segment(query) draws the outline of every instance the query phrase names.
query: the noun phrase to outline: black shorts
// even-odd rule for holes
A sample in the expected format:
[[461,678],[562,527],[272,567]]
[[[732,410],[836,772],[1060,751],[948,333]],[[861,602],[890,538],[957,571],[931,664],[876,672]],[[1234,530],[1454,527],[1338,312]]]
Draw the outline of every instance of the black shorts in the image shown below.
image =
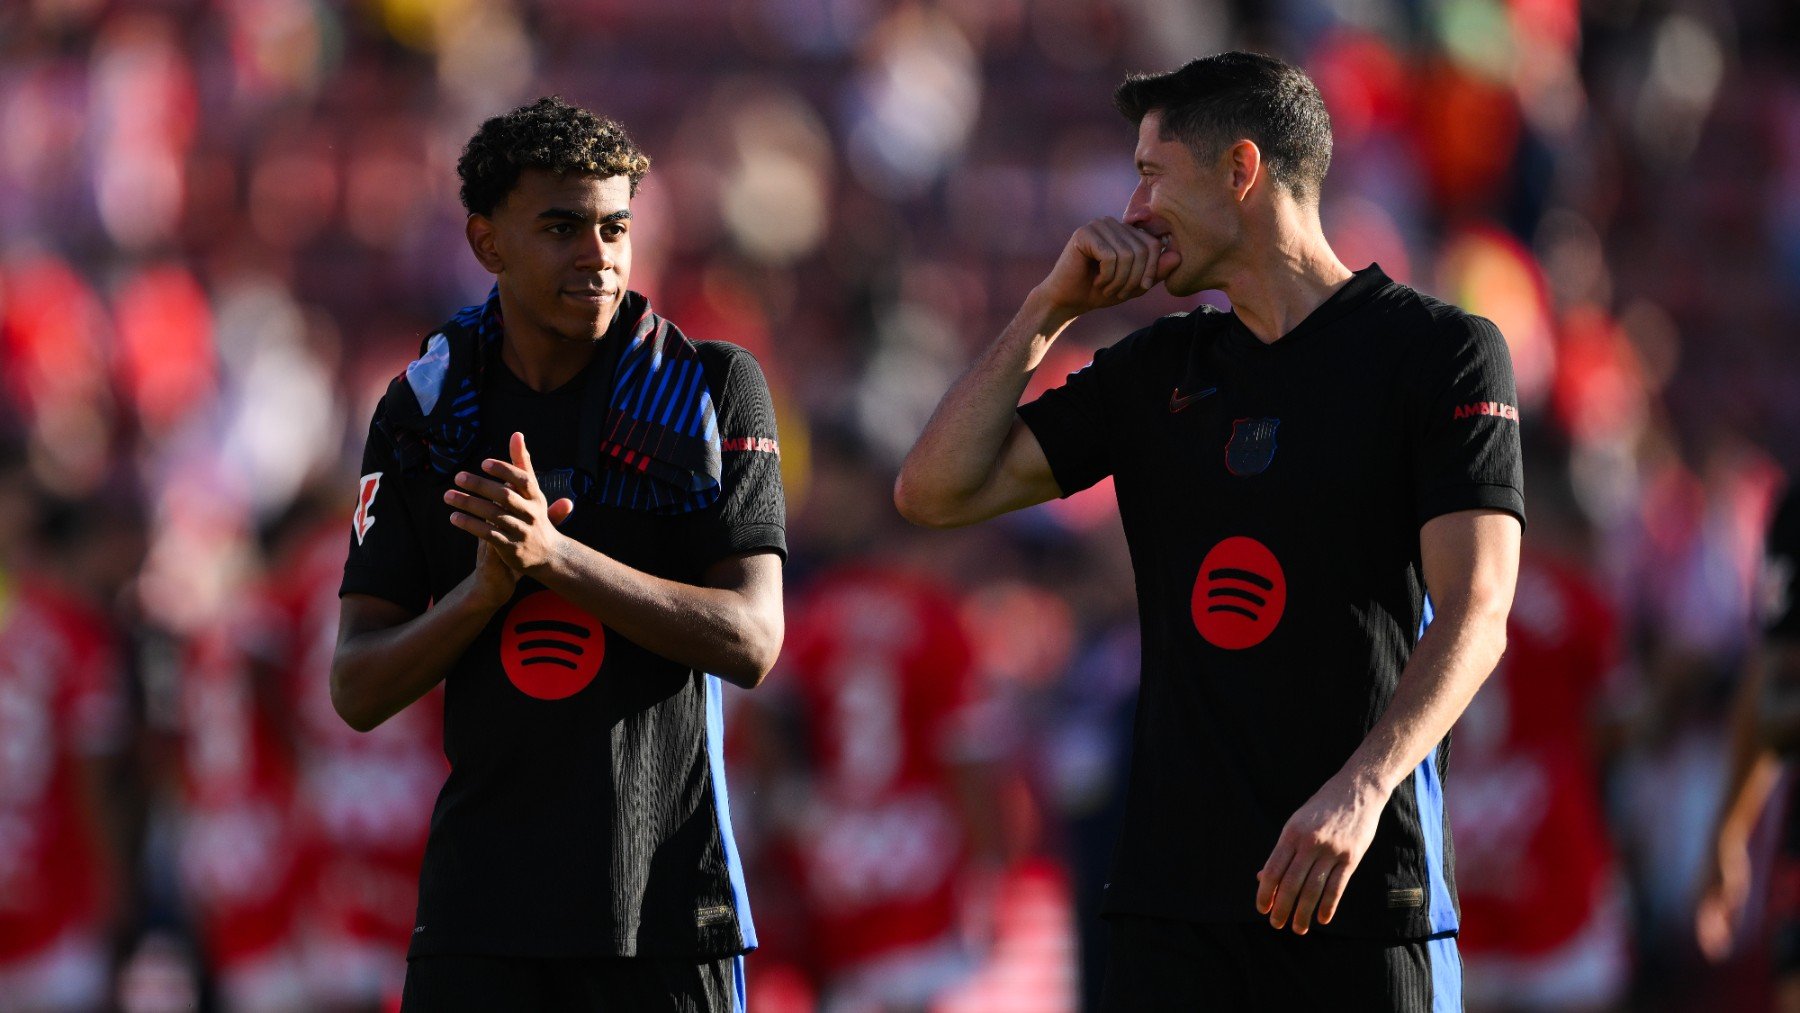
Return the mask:
[[431,955],[409,958],[401,1007],[403,1013],[488,1013],[492,1011],[582,1011],[592,1013],[745,1013],[743,956],[703,962],[642,958],[537,958],[452,955]]
[[1391,943],[1314,933],[1303,937],[1262,924],[1205,924],[1139,916],[1115,915],[1108,918],[1112,935],[1100,1009],[1109,1013],[1169,1011],[1306,1010],[1368,1011],[1372,1013],[1451,1013],[1462,1010],[1462,965],[1453,937]]

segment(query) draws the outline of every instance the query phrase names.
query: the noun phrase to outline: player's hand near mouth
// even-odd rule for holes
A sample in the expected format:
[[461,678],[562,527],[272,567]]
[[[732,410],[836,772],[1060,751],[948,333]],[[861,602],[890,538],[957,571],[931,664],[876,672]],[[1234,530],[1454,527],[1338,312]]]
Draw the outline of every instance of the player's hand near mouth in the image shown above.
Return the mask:
[[1179,252],[1167,249],[1167,239],[1109,217],[1096,218],[1076,231],[1065,246],[1051,270],[1033,295],[1041,297],[1062,324],[1090,311],[1117,305],[1143,295],[1163,280],[1182,262]]

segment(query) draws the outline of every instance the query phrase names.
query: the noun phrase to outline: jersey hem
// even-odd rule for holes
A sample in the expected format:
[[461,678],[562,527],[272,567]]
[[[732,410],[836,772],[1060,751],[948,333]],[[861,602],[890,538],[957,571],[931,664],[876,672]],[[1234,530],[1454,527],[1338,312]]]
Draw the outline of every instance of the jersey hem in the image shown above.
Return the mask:
[[408,949],[406,957],[471,956],[552,959],[591,958],[713,961],[742,956],[754,951],[756,946],[741,946],[714,951],[702,948],[690,950],[671,950],[586,944],[530,945],[485,943],[454,938],[425,945],[415,944]]
[[[1267,924],[1267,918],[1251,910],[1241,911],[1210,908],[1200,904],[1190,908],[1172,906],[1165,897],[1159,902],[1145,898],[1126,897],[1115,899],[1110,895],[1099,911],[1104,919],[1119,916],[1156,918],[1194,924]],[[1333,923],[1317,925],[1315,931],[1333,936],[1395,943],[1422,942],[1443,938],[1456,938],[1460,928],[1434,929],[1417,915],[1407,916],[1418,920],[1419,924],[1412,926],[1371,926],[1346,922],[1340,906],[1339,916]]]

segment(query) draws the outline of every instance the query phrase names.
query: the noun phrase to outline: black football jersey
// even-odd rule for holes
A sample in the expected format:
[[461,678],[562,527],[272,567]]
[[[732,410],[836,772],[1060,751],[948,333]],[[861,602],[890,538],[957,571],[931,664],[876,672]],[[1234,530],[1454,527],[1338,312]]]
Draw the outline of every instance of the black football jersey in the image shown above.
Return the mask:
[[[1065,496],[1111,475],[1134,566],[1143,642],[1142,678],[1124,823],[1106,896],[1106,910],[1203,921],[1255,920],[1255,879],[1287,819],[1341,768],[1384,710],[1430,611],[1420,560],[1419,528],[1441,514],[1479,507],[1523,514],[1518,412],[1508,349],[1493,324],[1395,283],[1371,265],[1274,344],[1258,341],[1234,315],[1206,309],[1164,318],[1097,353],[1091,364],[1018,411],[1041,445]],[[1392,796],[1329,931],[1389,939],[1449,934],[1458,927],[1451,850],[1443,800],[1447,741]]]
[[[531,579],[522,579],[511,602],[498,612],[445,678],[445,751],[452,767],[435,806],[422,872],[411,954],[718,958],[754,948],[756,940],[731,830],[723,770],[720,680],[644,650]],[[581,500],[560,530],[616,560],[654,576],[697,585],[710,565],[729,555],[764,550],[785,554],[785,517],[772,406],[762,371],[747,351],[723,342],[698,342],[718,420],[723,462],[719,500],[703,510],[669,516]],[[389,440],[371,426],[341,594],[373,595],[421,611],[450,592],[473,568],[476,539],[452,525],[442,496],[449,483],[425,470],[403,474]],[[485,457],[507,460],[510,433],[523,432],[537,472],[553,499],[551,475],[576,465],[582,435],[600,424],[620,348],[608,340],[584,372],[554,392],[534,392],[495,360],[480,392],[481,432],[463,467],[474,470]]]

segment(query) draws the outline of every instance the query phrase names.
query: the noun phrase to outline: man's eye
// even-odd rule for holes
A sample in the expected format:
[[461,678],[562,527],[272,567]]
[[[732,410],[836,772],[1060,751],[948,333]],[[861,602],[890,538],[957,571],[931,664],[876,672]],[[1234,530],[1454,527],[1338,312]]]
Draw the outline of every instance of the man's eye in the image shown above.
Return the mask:
[[610,239],[615,239],[625,234],[627,230],[623,224],[619,223],[612,223],[603,227],[602,232],[603,236]]
[[557,223],[550,226],[547,231],[555,235],[567,235],[571,234],[573,230],[573,226],[568,223]]

